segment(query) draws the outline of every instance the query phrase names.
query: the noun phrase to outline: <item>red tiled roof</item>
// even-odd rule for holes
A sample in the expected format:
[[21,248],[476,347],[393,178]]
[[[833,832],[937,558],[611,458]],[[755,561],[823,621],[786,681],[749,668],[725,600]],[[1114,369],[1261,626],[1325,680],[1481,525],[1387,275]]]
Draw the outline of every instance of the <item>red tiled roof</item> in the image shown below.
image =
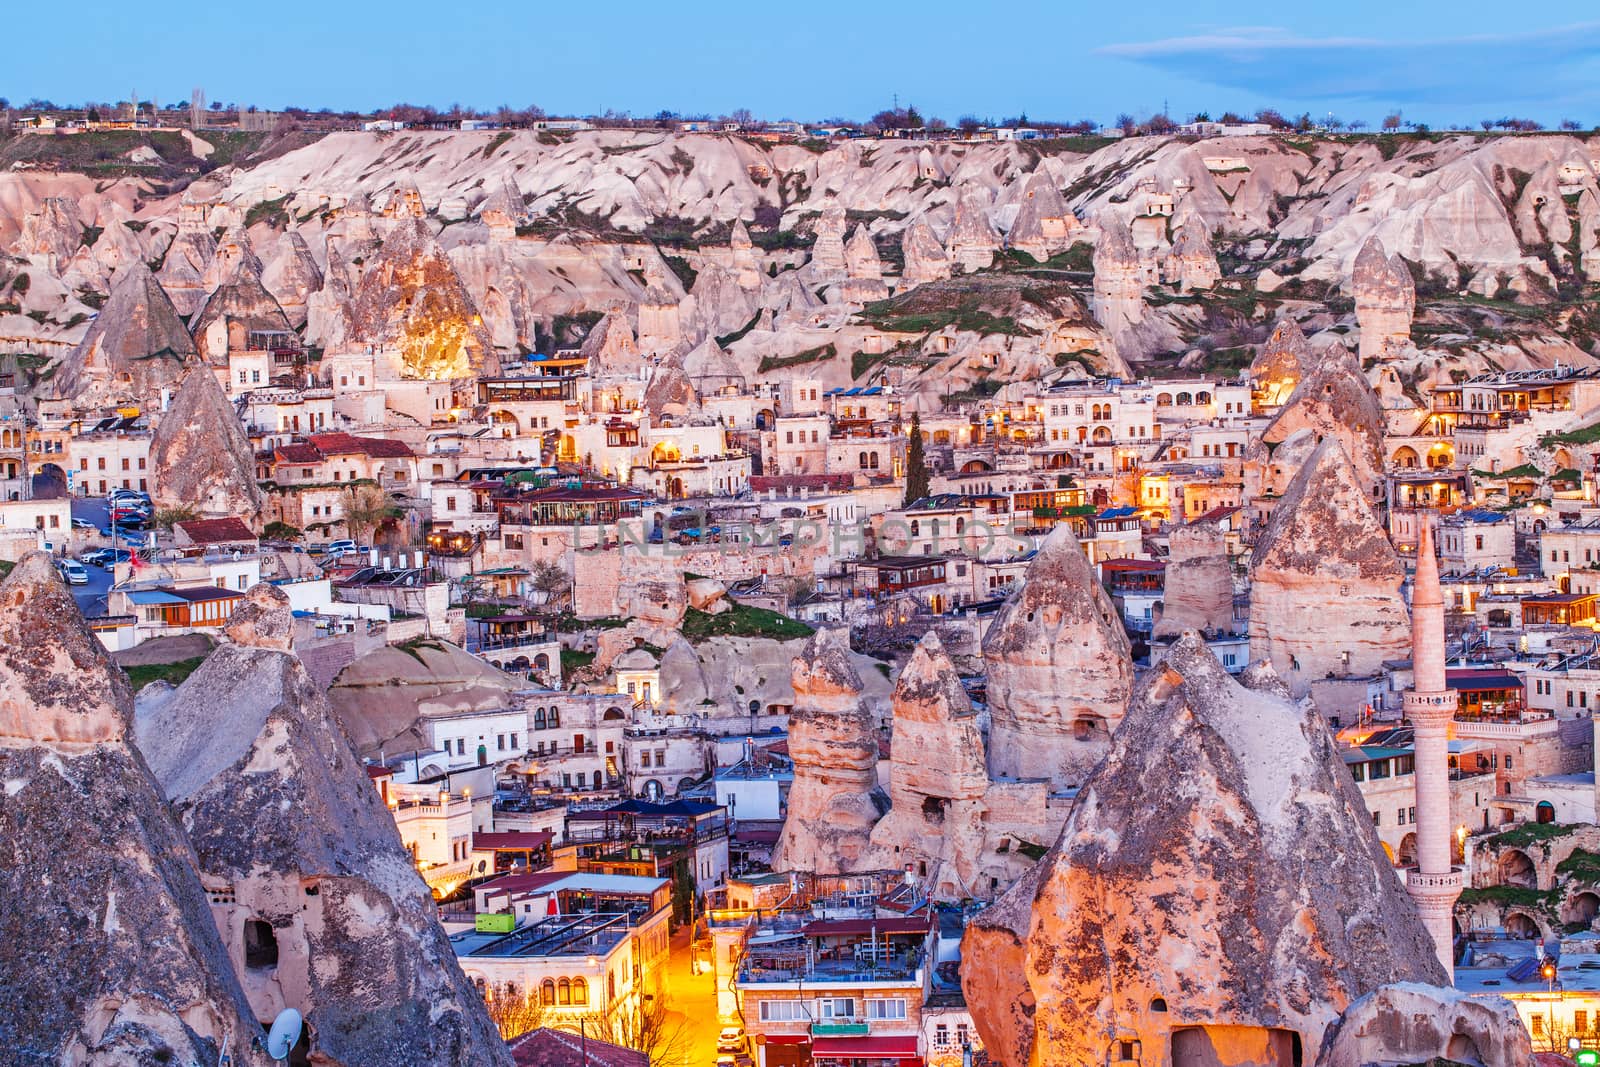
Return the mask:
[[582,1035],[542,1027],[515,1039],[508,1045],[513,1061],[520,1067],[649,1067],[649,1058],[645,1053]]
[[313,464],[318,463],[324,458],[321,452],[311,445],[303,443],[292,443],[279,446],[272,452],[277,461],[287,463]]
[[408,458],[414,455],[410,447],[401,441],[381,438],[358,437],[344,432],[309,435],[308,442],[324,455],[359,454],[383,458]]
[[182,520],[175,525],[192,541],[197,544],[212,544],[257,541],[256,536],[244,522],[236,517],[215,519]]

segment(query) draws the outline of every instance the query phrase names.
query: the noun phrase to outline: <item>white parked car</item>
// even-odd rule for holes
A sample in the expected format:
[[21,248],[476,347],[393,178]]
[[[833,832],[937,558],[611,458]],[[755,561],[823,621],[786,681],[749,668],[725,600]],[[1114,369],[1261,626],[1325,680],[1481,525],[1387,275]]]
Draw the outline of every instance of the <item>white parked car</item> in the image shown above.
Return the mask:
[[65,581],[70,585],[87,585],[89,581],[89,576],[85,567],[76,560],[67,559],[60,562],[59,567]]

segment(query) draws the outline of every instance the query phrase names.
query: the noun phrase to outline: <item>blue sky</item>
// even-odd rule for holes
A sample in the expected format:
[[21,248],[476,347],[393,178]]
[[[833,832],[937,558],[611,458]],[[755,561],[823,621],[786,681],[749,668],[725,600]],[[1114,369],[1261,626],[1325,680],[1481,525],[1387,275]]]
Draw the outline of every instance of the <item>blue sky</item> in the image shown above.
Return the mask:
[[553,113],[633,112],[725,113],[742,106],[765,118],[864,117],[898,99],[952,122],[963,114],[1110,121],[1121,111],[1146,116],[1167,106],[1175,117],[1263,107],[1376,121],[1397,107],[1409,118],[1440,125],[1511,115],[1600,124],[1600,4],[1554,0],[1524,7],[1482,0],[1352,0],[1313,4],[1234,2],[1218,17],[1216,5],[1149,0],[1137,3],[808,0],[804,3],[697,2],[521,3],[487,0],[442,4],[408,0],[282,0],[264,3],[176,0],[147,4],[88,0],[64,9],[29,3],[7,13],[7,60],[0,68],[0,93],[16,103],[38,96],[61,102],[126,99],[131,89],[165,104],[185,100],[197,84],[212,98],[269,108],[289,105],[367,109],[399,102],[482,107],[538,105]]

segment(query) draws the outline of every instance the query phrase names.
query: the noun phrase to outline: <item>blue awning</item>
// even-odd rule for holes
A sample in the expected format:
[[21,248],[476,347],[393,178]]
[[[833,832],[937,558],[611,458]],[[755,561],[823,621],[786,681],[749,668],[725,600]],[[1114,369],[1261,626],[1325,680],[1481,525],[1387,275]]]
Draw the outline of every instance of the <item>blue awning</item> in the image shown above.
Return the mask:
[[142,606],[149,605],[182,604],[189,603],[185,599],[160,590],[131,591],[127,595],[131,603]]

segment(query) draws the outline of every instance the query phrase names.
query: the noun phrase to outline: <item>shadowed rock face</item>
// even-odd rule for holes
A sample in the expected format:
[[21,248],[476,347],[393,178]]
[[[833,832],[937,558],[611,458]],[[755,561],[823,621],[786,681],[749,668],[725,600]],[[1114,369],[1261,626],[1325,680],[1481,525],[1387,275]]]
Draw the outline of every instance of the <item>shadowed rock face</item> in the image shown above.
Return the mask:
[[426,379],[455,378],[497,370],[497,361],[487,332],[468,293],[448,256],[439,248],[422,219],[411,217],[405,206],[410,201],[398,192],[400,219],[385,239],[374,261],[368,264],[350,311],[352,340],[396,347],[400,353],[402,373],[408,377]]
[[186,366],[196,358],[196,349],[182,320],[162,287],[142,261],[130,263],[115,281],[105,305],[76,349],[64,361],[59,378],[61,396],[71,397],[87,408],[131,402],[155,407],[162,390],[174,385]]
[[[269,1019],[284,1007],[296,1007],[307,1016],[313,1061],[341,1065],[506,1064],[509,1059],[481,1001],[463,975],[392,819],[323,696],[288,647],[292,626],[287,598],[269,586],[256,586],[232,618],[225,642],[177,690],[147,694],[138,707],[135,737],[194,843],[203,880],[220,899],[211,909],[257,1016]],[[277,944],[277,960],[270,966],[254,966],[245,948],[248,923],[269,923]]]
[[253,454],[238,417],[212,371],[202,364],[189,372],[179,385],[170,407],[162,416],[151,439],[150,460],[155,486],[154,501],[163,508],[190,507],[205,517],[237,516],[252,525],[263,507]]
[[821,629],[810,638],[792,664],[792,680],[795,696],[789,724],[789,748],[795,767],[787,817],[773,855],[773,869],[837,873],[857,869],[868,853],[870,831],[881,813],[872,796],[876,786],[877,741],[872,718],[862,698],[863,684],[849,653],[847,631]]
[[1178,1028],[1195,1025],[1292,1029],[1310,1056],[1350,1002],[1390,982],[1445,982],[1426,931],[1389,868],[1362,801],[1320,716],[1270,691],[1250,691],[1228,676],[1197,635],[1187,634],[1141,679],[1107,759],[1086,783],[1057,842],[1032,873],[969,927],[963,947],[962,979],[967,1001],[990,1054],[1008,1066],[1105,1063],[1114,1040],[1138,1040],[1157,1063]]
[[1410,644],[1410,615],[1401,592],[1405,569],[1372,509],[1340,442],[1331,436],[1317,445],[1274,510],[1252,553],[1250,631],[1252,659],[1269,659],[1297,695],[1305,694],[1312,683],[1329,675],[1361,677],[1378,673],[1384,660],[1406,658]]
[[1060,525],[1043,544],[1017,589],[997,613],[983,640],[991,719],[988,762],[992,778],[1042,778],[1059,787],[1080,784],[1108,748],[1111,732],[1121,719],[1133,675],[1128,642],[1118,614],[1069,528]]
[[47,556],[27,556],[0,586],[0,833],[6,856],[0,867],[4,937],[0,937],[0,1044],[7,1062],[213,1066],[227,1037],[237,1064],[263,1064],[247,1047],[257,1028],[211,919],[191,849],[141,759],[123,739],[133,700],[126,680],[85,626]]
[[1233,593],[1232,574],[1226,552],[1226,536],[1216,522],[1203,522],[1171,528],[1161,617],[1154,626],[1153,636],[1157,638],[1176,636],[1189,629],[1204,631],[1226,631],[1233,623]]

